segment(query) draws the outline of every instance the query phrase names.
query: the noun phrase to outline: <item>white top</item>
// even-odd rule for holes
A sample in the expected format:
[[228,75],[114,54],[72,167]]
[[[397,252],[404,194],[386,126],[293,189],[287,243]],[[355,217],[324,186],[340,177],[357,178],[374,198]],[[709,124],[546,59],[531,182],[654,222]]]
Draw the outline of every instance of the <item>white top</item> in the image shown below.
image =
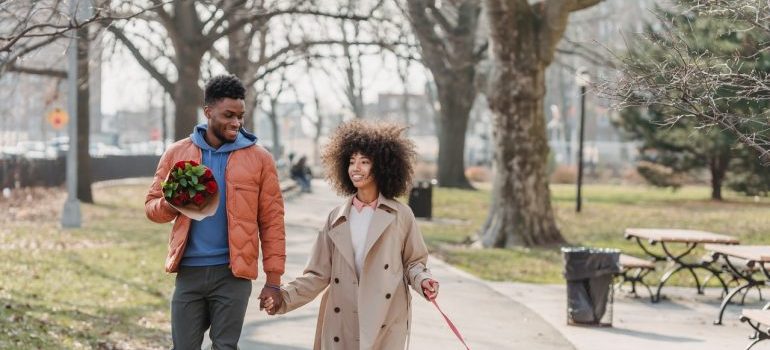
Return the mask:
[[359,214],[358,210],[355,207],[351,207],[350,214],[350,224],[351,238],[354,252],[356,272],[359,279],[361,275],[364,262],[364,253],[368,231],[374,211],[374,209],[366,205]]

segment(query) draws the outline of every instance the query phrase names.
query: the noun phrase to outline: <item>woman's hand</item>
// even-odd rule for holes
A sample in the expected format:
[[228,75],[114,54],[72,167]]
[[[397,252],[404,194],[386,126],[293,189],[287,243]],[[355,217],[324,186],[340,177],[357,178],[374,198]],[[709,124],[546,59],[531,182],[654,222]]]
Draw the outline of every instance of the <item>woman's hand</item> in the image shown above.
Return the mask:
[[427,278],[422,281],[421,285],[423,293],[428,300],[432,300],[436,298],[438,294],[439,283],[431,278]]

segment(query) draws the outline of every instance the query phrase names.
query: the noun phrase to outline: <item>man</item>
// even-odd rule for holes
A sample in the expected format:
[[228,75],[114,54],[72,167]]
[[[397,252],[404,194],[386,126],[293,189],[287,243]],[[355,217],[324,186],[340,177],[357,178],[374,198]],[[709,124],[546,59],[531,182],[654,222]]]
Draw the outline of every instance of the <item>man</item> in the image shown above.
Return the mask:
[[[172,332],[173,348],[179,350],[200,349],[204,333],[209,328],[214,350],[236,349],[240,335],[251,290],[251,283],[258,275],[258,249],[261,243],[266,283],[260,294],[260,309],[267,297],[280,298],[280,284],[285,265],[285,237],[283,201],[273,159],[267,151],[256,143],[256,137],[242,129],[245,105],[245,88],[237,77],[224,75],[212,78],[205,86],[203,111],[208,121],[204,124],[197,125],[190,136],[171,145],[161,158],[150,189],[146,197],[145,209],[147,217],[154,222],[163,223],[175,220],[169,242],[169,250],[165,267],[167,272],[177,272],[176,283],[172,301]],[[172,207],[164,198],[161,185],[176,161],[195,160],[211,169],[219,188],[220,201],[216,213],[199,221],[192,220]]]

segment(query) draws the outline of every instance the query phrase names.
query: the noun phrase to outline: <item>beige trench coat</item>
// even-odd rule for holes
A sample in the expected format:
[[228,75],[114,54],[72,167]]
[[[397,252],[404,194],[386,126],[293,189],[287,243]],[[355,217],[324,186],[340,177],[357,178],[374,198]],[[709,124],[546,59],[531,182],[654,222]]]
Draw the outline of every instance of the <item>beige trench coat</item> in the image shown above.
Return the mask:
[[331,212],[324,227],[319,234],[307,265],[302,276],[282,287],[283,302],[277,313],[285,313],[295,309],[313,300],[324,290],[316,331],[314,350],[350,350],[355,349],[378,350],[404,349],[410,329],[411,307],[411,296],[406,285],[410,285],[422,296],[422,280],[432,277],[426,266],[428,252],[411,209],[403,204],[380,196],[367,233],[364,264],[360,281],[357,277],[354,262],[354,254],[348,217],[352,206],[352,197]]

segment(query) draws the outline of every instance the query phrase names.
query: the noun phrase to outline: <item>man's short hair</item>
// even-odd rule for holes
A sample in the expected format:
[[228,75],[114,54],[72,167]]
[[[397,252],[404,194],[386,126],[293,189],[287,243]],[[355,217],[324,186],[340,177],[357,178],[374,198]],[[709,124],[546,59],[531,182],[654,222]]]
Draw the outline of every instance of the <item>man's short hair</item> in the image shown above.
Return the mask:
[[211,105],[225,98],[238,99],[245,100],[245,88],[242,82],[234,75],[219,75],[210,79],[205,85],[204,100],[205,105]]

